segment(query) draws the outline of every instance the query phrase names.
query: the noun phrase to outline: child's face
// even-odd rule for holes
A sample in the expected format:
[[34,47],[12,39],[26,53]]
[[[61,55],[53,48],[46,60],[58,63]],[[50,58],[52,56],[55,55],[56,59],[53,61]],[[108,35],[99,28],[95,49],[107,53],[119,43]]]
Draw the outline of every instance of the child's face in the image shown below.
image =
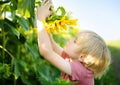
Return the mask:
[[76,43],[76,38],[72,38],[74,39],[69,40],[66,45],[65,48],[65,52],[73,59],[78,59],[78,55],[79,54],[75,53],[76,48],[78,47]]

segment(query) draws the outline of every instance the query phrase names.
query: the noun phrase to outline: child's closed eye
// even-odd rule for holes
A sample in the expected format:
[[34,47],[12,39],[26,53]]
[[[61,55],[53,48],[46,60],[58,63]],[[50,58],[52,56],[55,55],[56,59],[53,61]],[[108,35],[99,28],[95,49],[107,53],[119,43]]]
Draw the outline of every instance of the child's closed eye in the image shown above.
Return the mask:
[[78,42],[77,41],[76,37],[74,40],[74,43]]
[[77,42],[77,38],[75,38],[74,41],[75,44]]

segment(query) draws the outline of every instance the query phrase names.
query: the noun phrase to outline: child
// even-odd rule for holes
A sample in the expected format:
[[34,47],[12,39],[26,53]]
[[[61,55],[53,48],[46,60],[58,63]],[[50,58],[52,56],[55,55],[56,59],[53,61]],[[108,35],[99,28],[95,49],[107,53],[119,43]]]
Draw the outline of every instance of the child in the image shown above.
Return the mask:
[[45,29],[45,27],[40,21],[47,19],[45,18],[51,14],[51,11],[49,10],[52,4],[50,0],[48,0],[44,3],[43,3],[41,7],[38,7],[37,14],[37,20],[38,28],[43,28],[42,30],[38,32],[38,43],[40,54],[47,60],[52,64],[63,72],[62,74],[62,78],[70,80],[72,82],[76,82],[76,84],[74,85],[94,85],[94,77],[96,78],[100,78],[105,72],[109,66],[111,59],[109,51],[104,41],[100,36],[93,32],[89,31],[84,31],[77,34],[77,36],[69,41],[64,48],[64,49],[57,45],[54,41],[52,37],[52,36],[49,35]]

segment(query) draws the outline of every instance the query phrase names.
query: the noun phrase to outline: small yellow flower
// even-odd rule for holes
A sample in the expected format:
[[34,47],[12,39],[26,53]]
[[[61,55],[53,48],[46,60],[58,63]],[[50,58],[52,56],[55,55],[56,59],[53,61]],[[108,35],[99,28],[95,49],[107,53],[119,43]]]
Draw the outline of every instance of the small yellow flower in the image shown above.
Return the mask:
[[33,29],[36,33],[38,30],[38,28],[33,28]]

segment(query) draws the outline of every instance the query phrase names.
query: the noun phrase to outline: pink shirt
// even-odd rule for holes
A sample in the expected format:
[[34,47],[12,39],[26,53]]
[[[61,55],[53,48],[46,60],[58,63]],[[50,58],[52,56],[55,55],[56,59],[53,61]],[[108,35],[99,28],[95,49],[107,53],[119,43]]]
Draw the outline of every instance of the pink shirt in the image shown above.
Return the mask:
[[[65,73],[61,73],[63,74],[61,75],[63,79],[67,79],[71,81],[72,82],[76,82],[76,84],[74,85],[94,85],[94,73],[85,67],[81,62],[77,61],[78,62],[70,62],[72,73],[72,75],[71,76]],[[62,57],[68,60],[69,58],[67,57],[69,57],[63,50],[62,55]]]

